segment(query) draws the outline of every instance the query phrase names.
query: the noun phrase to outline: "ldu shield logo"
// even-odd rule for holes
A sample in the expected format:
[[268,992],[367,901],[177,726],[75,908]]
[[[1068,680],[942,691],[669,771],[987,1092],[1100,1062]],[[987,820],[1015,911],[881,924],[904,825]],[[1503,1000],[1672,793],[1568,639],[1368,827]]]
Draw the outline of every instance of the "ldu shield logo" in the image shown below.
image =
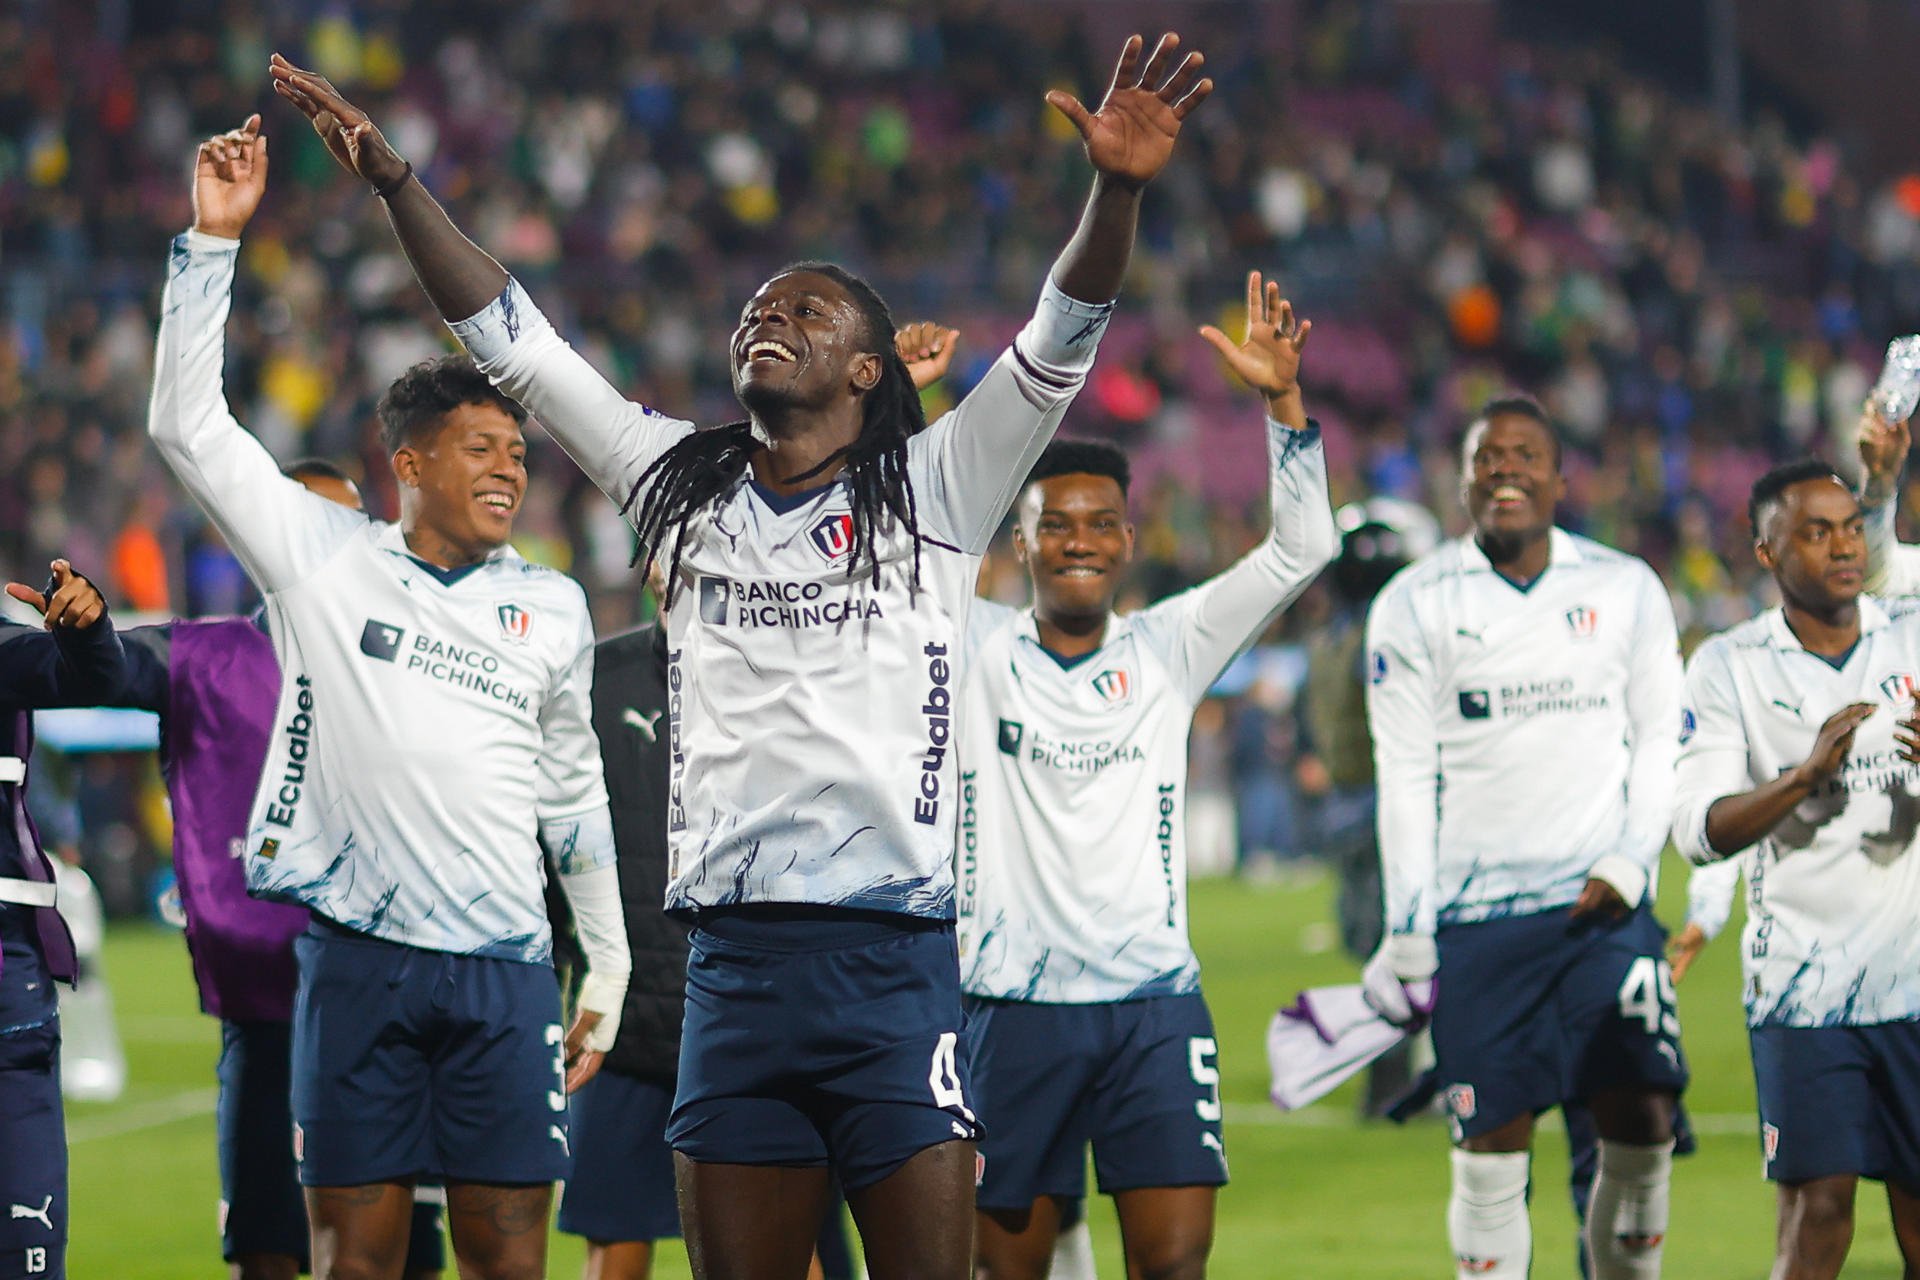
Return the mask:
[[503,636],[509,641],[522,644],[527,642],[533,623],[533,614],[516,603],[502,603],[497,606],[496,615]]
[[842,512],[823,517],[809,532],[810,541],[827,562],[833,563],[845,558],[853,547],[853,524],[850,513]]
[[1915,676],[1910,673],[1894,673],[1878,684],[1882,694],[1888,701],[1896,704],[1913,700],[1916,695],[1917,684]]
[[1590,639],[1597,633],[1598,615],[1596,610],[1588,606],[1580,605],[1568,610],[1564,615],[1574,637],[1581,640]]
[[1092,679],[1091,683],[1093,688],[1107,703],[1116,705],[1125,702],[1130,695],[1131,689],[1129,673],[1123,669],[1109,669],[1101,672]]

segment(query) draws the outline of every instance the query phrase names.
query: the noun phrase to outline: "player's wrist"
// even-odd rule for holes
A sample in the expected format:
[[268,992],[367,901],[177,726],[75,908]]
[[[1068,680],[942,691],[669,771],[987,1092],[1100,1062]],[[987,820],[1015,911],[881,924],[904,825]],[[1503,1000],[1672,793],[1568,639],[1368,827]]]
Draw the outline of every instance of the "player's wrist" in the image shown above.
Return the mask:
[[247,220],[232,221],[201,218],[197,217],[189,228],[189,235],[224,242],[217,246],[195,246],[229,248],[238,243]]
[[1432,978],[1438,967],[1437,949],[1433,936],[1425,934],[1399,934],[1388,937],[1382,944],[1381,953],[1394,974],[1404,982],[1423,981]]

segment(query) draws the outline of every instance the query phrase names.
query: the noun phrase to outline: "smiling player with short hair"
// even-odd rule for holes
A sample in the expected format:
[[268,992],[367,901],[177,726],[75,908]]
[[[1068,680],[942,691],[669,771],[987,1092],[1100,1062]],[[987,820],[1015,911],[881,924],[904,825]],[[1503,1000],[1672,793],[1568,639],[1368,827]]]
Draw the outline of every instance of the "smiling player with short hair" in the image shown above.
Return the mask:
[[1530,1263],[1529,1155],[1536,1114],[1571,1098],[1589,1105],[1601,1140],[1587,1233],[1595,1280],[1637,1280],[1658,1275],[1667,1214],[1675,1100],[1687,1082],[1661,930],[1649,905],[1671,814],[1680,717],[1680,664],[1674,615],[1666,591],[1646,563],[1555,527],[1555,508],[1565,493],[1559,440],[1543,409],[1526,397],[1494,400],[1467,430],[1461,487],[1475,530],[1412,563],[1383,589],[1369,612],[1369,714],[1376,758],[1387,937],[1365,970],[1369,997],[1385,1017],[1412,1023],[1437,975],[1431,1032],[1456,1140],[1448,1233],[1463,1273],[1523,1277]]
[[[526,484],[522,411],[461,359],[415,365],[390,386],[378,409],[402,498],[399,524],[375,523],[284,478],[270,455],[231,415],[223,396],[224,327],[241,234],[264,194],[268,156],[257,118],[200,146],[193,181],[195,224],[171,250],[148,428],[165,460],[219,528],[263,594],[283,685],[244,854],[250,892],[309,906],[315,922],[295,944],[299,973],[293,1032],[293,1110],[317,1276],[399,1274],[417,1179],[446,1182],[451,1233],[461,1273],[494,1280],[543,1274],[551,1184],[569,1171],[565,1092],[590,1078],[616,1031],[629,965],[598,744],[590,722],[592,636],[584,592],[567,576],[523,561],[506,543]],[[544,900],[543,841],[554,853],[591,967],[572,1029],[563,1035]]]
[[1220,575],[1131,616],[1112,612],[1134,549],[1127,457],[1107,444],[1057,440],[1039,459],[1015,504],[1014,551],[1028,570],[1035,603],[1022,611],[979,600],[970,621],[960,726],[959,940],[977,1104],[987,1126],[979,1193],[979,1275],[996,1280],[1046,1276],[1063,1208],[1084,1194],[1086,1147],[1091,1141],[1100,1189],[1115,1197],[1130,1272],[1178,1280],[1205,1275],[1217,1187],[1226,1181],[1214,1032],[1188,934],[1185,851],[1187,748],[1193,710],[1223,669],[1304,589],[1338,549],[1318,428],[1307,420],[1297,377],[1309,326],[1257,271],[1247,278],[1247,339],[1237,345],[1211,327],[1202,330],[1236,373],[1264,397],[1272,527],[1262,544]]

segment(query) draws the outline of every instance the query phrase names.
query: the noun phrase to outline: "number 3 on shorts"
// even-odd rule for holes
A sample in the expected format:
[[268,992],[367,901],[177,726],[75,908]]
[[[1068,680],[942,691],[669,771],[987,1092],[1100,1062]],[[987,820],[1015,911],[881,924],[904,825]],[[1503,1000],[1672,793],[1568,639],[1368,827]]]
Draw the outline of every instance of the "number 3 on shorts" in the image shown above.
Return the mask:
[[938,1038],[932,1057],[929,1080],[935,1106],[942,1109],[957,1108],[964,1114],[968,1114],[957,1069],[956,1056],[957,1032],[943,1032]]
[[1620,1014],[1623,1020],[1641,1022],[1648,1034],[1674,1039],[1680,1035],[1680,1025],[1674,1010],[1676,995],[1671,969],[1664,958],[1643,955],[1633,961],[1619,991]]

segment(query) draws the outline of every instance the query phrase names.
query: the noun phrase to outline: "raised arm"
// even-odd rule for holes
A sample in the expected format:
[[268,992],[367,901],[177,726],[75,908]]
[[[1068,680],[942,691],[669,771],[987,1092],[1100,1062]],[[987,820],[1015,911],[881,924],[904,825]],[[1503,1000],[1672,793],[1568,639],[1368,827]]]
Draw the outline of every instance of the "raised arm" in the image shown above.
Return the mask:
[[172,243],[157,344],[148,429],[164,460],[221,531],[255,583],[267,593],[291,585],[316,569],[366,518],[315,495],[284,475],[270,453],[236,421],[225,400],[223,384],[224,336],[240,236],[265,191],[268,146],[255,115],[243,128],[210,140],[199,147],[193,182],[194,226]]
[[1920,594],[1920,548],[1898,543],[1895,523],[1898,506],[1899,482],[1910,447],[1910,427],[1906,421],[1887,421],[1870,402],[1864,410],[1856,432],[1864,473],[1860,495],[1867,552],[1864,591],[1888,596]]
[[7,583],[6,590],[11,597],[32,605],[44,616],[44,630],[8,623],[0,624],[0,705],[23,709],[89,706],[109,702],[124,680],[126,654],[109,618],[106,603],[91,581],[73,571],[67,560],[52,561],[49,585],[45,592],[20,583]]
[[1298,379],[1301,356],[1312,322],[1298,319],[1276,285],[1252,271],[1247,279],[1247,337],[1237,345],[1211,325],[1199,331],[1222,355],[1230,369],[1262,396],[1266,409],[1271,528],[1261,543],[1221,575],[1142,612],[1134,624],[1183,685],[1189,701],[1197,703],[1223,670],[1319,573],[1339,549],[1319,431],[1306,417]]
[[1054,433],[1089,372],[1130,260],[1141,194],[1170,158],[1185,118],[1210,94],[1213,82],[1198,75],[1204,60],[1196,51],[1175,62],[1180,40],[1169,32],[1146,59],[1139,35],[1127,39],[1107,93],[1095,112],[1064,91],[1048,92],[1047,101],[1075,124],[1096,176],[1077,230],[1052,267],[1033,316],[1008,349],[961,403],[913,443],[915,491],[931,526],[969,551],[984,552],[1029,470]]
[[608,496],[624,505],[650,463],[694,427],[630,401],[564,341],[526,293],[498,262],[461,233],[405,160],[399,157],[364,111],[347,101],[323,76],[293,66],[276,53],[270,68],[276,92],[304,113],[338,163],[368,183],[385,204],[394,232],[426,293],[482,371],[505,392],[528,408]]

